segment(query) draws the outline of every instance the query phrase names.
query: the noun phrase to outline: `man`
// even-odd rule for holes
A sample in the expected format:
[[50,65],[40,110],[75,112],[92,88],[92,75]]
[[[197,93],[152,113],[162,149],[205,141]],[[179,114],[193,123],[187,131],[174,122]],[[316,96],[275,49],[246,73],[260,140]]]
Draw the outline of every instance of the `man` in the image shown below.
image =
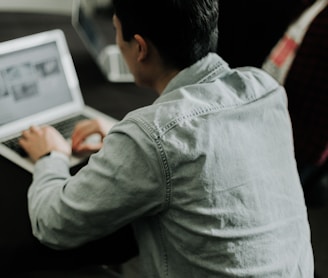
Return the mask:
[[100,133],[103,137],[103,144],[99,151],[92,155],[87,165],[74,176],[70,177],[66,161],[72,149],[57,132],[50,127],[32,127],[22,133],[21,145],[36,162],[33,182],[28,192],[29,210],[34,235],[44,244],[58,249],[71,248],[110,234],[129,223],[133,225],[139,247],[142,277],[309,277],[313,277],[313,258],[307,213],[294,159],[291,127],[283,88],[264,72],[254,68],[231,69],[214,51],[217,46],[218,0],[114,0],[115,13],[113,20],[117,35],[116,40],[138,85],[152,88],[160,95],[152,105],[131,112],[107,134],[106,124],[97,120],[84,122],[78,125],[72,137],[73,151],[80,152],[99,149],[82,142],[89,134]]

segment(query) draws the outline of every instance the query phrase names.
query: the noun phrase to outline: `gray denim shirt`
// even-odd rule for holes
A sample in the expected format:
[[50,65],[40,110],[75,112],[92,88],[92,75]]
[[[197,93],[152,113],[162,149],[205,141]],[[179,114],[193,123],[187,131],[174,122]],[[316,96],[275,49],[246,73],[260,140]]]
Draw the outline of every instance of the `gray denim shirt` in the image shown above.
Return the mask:
[[313,257],[307,212],[294,158],[292,131],[284,89],[263,71],[253,68],[232,69],[217,55],[212,53],[179,73],[168,85],[163,93],[153,104],[130,113],[112,129],[105,139],[103,148],[91,157],[87,166],[71,178],[65,159],[55,156],[45,157],[37,162],[33,181],[28,194],[30,216],[34,235],[43,243],[54,248],[70,248],[109,234],[128,223],[132,223],[139,246],[142,272],[141,277],[169,278],[250,277],[265,278],[269,277],[308,278],[313,277]]

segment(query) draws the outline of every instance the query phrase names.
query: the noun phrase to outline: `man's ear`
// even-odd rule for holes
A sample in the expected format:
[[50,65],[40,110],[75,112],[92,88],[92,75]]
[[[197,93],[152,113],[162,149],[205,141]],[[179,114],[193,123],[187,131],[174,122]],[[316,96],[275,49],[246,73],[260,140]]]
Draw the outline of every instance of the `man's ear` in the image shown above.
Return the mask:
[[137,34],[135,35],[134,36],[135,41],[136,40],[138,48],[138,57],[137,59],[139,62],[144,60],[147,57],[148,53],[148,44],[146,40],[141,36]]

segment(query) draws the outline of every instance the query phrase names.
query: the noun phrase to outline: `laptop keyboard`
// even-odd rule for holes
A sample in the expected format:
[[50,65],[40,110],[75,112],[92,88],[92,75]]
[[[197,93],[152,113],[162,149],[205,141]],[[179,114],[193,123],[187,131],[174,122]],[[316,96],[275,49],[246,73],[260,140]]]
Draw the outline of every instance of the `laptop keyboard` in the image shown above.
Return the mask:
[[26,157],[27,155],[27,154],[23,148],[18,144],[18,141],[20,137],[16,137],[11,139],[2,143],[5,145],[16,152],[20,155]]
[[[68,119],[54,124],[52,126],[58,130],[63,136],[63,137],[67,139],[70,138],[72,132],[77,122],[78,122],[84,119],[87,119],[87,117],[83,115],[78,115],[76,116]],[[23,148],[18,143],[20,136],[18,136],[10,139],[2,143],[5,145],[16,152],[20,155],[25,157],[28,155],[27,154]]]
[[87,117],[83,115],[78,115],[76,116],[63,121],[57,123],[52,125],[55,128],[62,134],[64,138],[70,138],[74,128],[77,123],[78,122],[82,120],[87,119]]

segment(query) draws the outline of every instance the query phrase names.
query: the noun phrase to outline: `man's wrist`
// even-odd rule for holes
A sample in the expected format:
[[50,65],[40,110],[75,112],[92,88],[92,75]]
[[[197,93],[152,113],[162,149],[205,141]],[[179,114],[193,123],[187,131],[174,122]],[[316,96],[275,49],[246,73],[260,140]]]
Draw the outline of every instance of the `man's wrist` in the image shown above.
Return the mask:
[[51,155],[51,152],[49,152],[39,157],[39,159],[42,159],[43,158]]

